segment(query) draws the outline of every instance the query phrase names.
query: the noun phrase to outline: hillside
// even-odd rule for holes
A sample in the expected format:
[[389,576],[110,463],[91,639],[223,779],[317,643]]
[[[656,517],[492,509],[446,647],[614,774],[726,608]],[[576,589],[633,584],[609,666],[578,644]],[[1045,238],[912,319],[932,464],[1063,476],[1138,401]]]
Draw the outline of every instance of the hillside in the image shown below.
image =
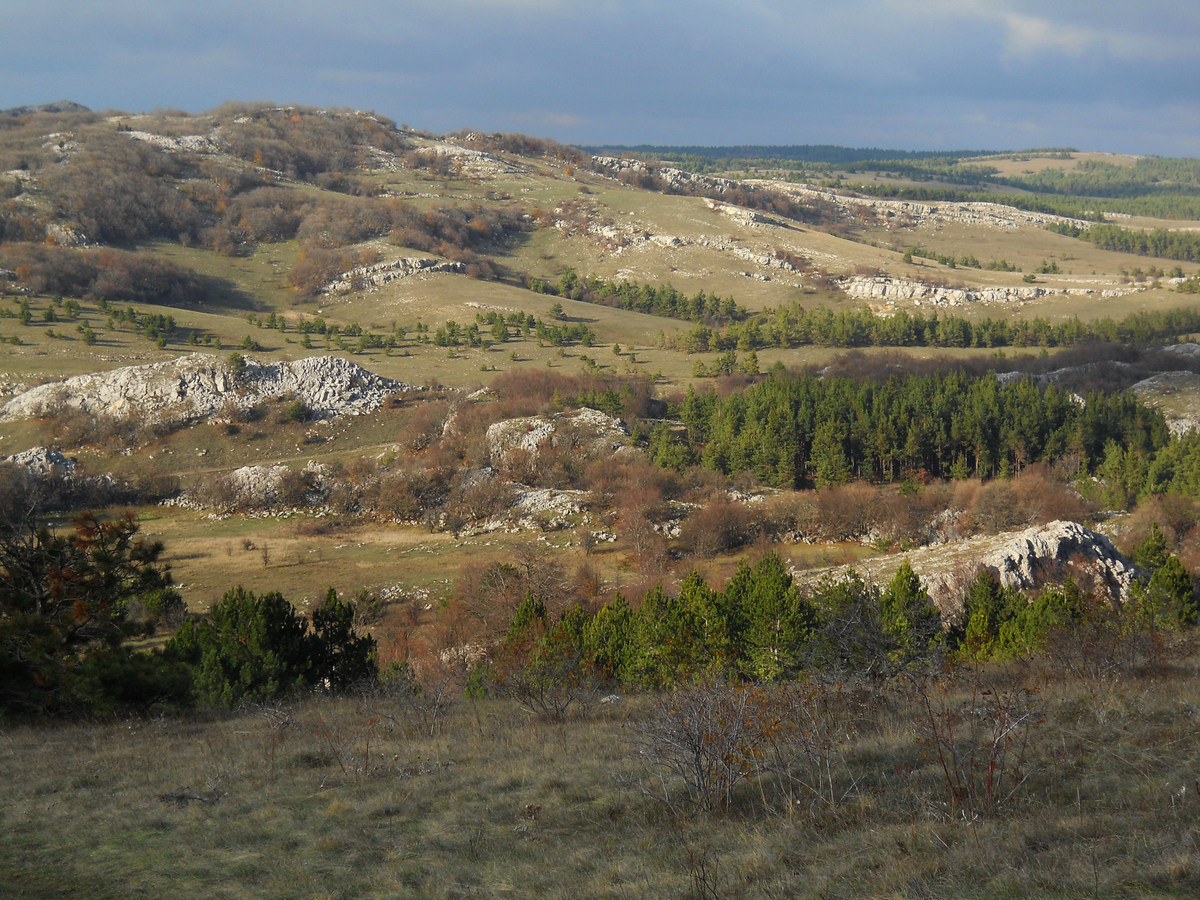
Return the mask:
[[[201,114],[101,115],[70,104],[8,110],[0,136],[4,194],[0,337],[7,341],[0,386],[8,403],[0,455],[48,444],[64,447],[96,475],[177,480],[185,489],[249,464],[346,467],[364,453],[379,461],[421,452],[436,435],[396,440],[397,429],[450,428],[460,407],[489,420],[524,410],[463,397],[500,375],[563,378],[549,393],[611,391],[628,378],[653,401],[609,405],[641,434],[669,409],[660,400],[726,372],[827,364],[848,346],[893,343],[914,357],[986,367],[996,347],[1054,346],[1086,338],[1129,341],[1179,338],[1197,326],[1168,312],[1189,304],[1197,263],[1133,256],[1048,230],[1086,227],[1087,220],[996,200],[887,197],[898,175],[909,185],[1000,178],[993,194],[1031,178],[1047,190],[1091,172],[1100,194],[1112,194],[1108,165],[1134,171],[1139,163],[1059,150],[1010,154],[904,154],[824,148],[639,148],[638,158],[598,155],[523,135],[414,133],[372,113],[233,105]],[[200,396],[172,373],[209,367],[232,351],[259,366],[294,364],[324,353],[352,360],[370,377],[426,387],[425,398],[395,399],[346,426],[334,423],[313,396],[284,381],[251,394],[217,389],[204,412],[146,419],[165,394]],[[1136,388],[1181,422],[1191,421],[1191,358],[1143,355],[1118,385],[1067,359],[1054,376],[1082,395],[1091,383]],[[164,388],[120,382],[101,401],[86,399],[105,371],[163,371]],[[1116,222],[1186,234],[1193,223],[1116,216]],[[1029,358],[1005,366],[1043,376],[1052,366]],[[578,490],[578,475],[546,486]],[[874,322],[899,321],[907,323],[894,334]]]
[[[1195,893],[1193,650],[1200,595],[1200,163],[1052,149],[945,153],[828,147],[576,148],[522,134],[417,132],[371,112],[237,103],[200,113],[100,114],[66,102],[0,111],[0,731],[10,780],[0,799],[11,841],[0,865],[29,896],[179,891],[227,895],[597,896],[1176,895]],[[30,768],[51,747],[63,771]]]

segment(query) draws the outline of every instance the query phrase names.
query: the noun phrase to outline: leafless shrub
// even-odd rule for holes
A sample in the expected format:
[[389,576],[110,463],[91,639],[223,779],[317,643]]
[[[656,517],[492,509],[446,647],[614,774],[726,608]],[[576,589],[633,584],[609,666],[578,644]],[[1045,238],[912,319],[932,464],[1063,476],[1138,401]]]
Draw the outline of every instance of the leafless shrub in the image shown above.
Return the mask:
[[362,701],[364,706],[376,715],[384,717],[414,737],[436,737],[443,733],[447,717],[463,695],[464,679],[460,668],[447,662],[432,661],[418,670],[407,660],[392,665],[374,684],[363,686]]
[[1011,483],[1006,480],[998,480],[987,483],[980,488],[968,513],[969,521],[974,530],[993,533],[1014,529],[1028,524],[1030,520],[1029,512],[1023,506]]
[[855,708],[857,701],[843,683],[802,683],[779,686],[773,698],[778,707],[779,725],[771,731],[769,744],[772,770],[779,782],[789,808],[804,804],[828,808],[840,806],[858,787],[847,759],[847,751],[856,734]]
[[628,743],[632,754],[644,768],[634,779],[633,786],[677,815],[695,809],[709,812],[729,810],[736,788],[769,772],[771,741],[781,725],[780,710],[763,687],[731,684],[720,678],[704,677],[655,698],[650,714],[630,723]]
[[514,496],[514,491],[511,485],[502,480],[488,477],[479,477],[467,483],[454,485],[446,502],[446,511],[461,515],[466,521],[478,521],[487,519],[511,507]]
[[915,723],[917,743],[937,760],[942,776],[943,808],[950,814],[971,818],[982,815],[995,815],[1007,811],[1032,776],[1031,743],[1045,722],[1042,707],[1035,691],[1000,675],[989,678],[980,667],[963,664],[954,677],[917,676],[912,684],[919,713]]
[[856,483],[843,486],[825,489],[818,492],[817,498],[825,540],[840,541],[858,539],[870,531],[874,523],[878,497],[877,489],[863,483]]
[[809,492],[791,492],[779,495],[766,501],[763,518],[765,530],[774,535],[802,542],[817,541],[824,531],[816,492]]
[[754,538],[751,515],[743,504],[726,501],[718,501],[691,512],[681,525],[681,538],[692,554],[705,559],[738,548]]
[[450,411],[450,404],[441,400],[432,400],[417,405],[408,419],[403,430],[405,446],[412,451],[426,448],[442,434]]

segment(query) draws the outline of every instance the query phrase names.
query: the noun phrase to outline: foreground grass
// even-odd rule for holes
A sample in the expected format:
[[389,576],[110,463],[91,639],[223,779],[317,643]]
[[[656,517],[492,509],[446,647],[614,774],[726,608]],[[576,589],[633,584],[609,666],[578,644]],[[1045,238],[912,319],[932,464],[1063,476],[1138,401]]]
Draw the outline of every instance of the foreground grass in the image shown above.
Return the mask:
[[[833,798],[818,802],[799,779],[788,792],[773,772],[737,787],[728,809],[704,814],[683,804],[672,810],[649,797],[654,759],[631,751],[630,741],[655,714],[654,698],[636,697],[598,707],[590,718],[555,724],[534,720],[504,700],[455,700],[441,726],[424,709],[394,697],[304,701],[222,717],[136,719],[98,724],[5,727],[1,732],[0,869],[6,897],[126,897],[138,894],[227,897],[1019,897],[1195,896],[1200,889],[1200,805],[1195,778],[1200,759],[1197,658],[1161,676],[1108,681],[1047,678],[1045,672],[988,672],[973,687],[1034,690],[1040,712],[1019,762],[1027,780],[996,809],[964,811],[951,796],[933,745],[921,742],[922,694],[907,684],[844,696],[827,721],[839,735],[828,758]],[[971,692],[935,697],[935,711],[971,703]]]

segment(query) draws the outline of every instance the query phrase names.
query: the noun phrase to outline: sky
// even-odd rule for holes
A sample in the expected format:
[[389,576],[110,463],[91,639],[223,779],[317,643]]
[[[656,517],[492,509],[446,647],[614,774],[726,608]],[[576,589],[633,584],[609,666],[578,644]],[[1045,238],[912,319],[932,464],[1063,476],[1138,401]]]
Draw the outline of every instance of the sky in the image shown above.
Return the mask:
[[1200,157],[1200,3],[1188,0],[641,0],[68,0],[0,0],[0,109],[67,99],[97,110],[147,111],[171,108],[197,113],[232,100],[368,109],[415,128],[441,133],[468,129],[525,133],[573,144],[820,144],[922,150],[1070,147],[1089,151]]

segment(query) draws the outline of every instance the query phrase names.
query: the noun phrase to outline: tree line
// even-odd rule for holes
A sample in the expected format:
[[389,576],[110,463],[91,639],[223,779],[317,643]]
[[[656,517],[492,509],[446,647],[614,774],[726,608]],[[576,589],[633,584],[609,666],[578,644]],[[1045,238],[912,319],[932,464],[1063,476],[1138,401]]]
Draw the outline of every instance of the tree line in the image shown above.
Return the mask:
[[1192,232],[1161,229],[1142,230],[1138,229],[1128,229],[1109,224],[1096,224],[1083,229],[1065,222],[1047,226],[1050,231],[1092,243],[1103,249],[1139,255],[1194,262],[1200,261],[1200,236]]
[[1190,308],[1162,311],[1138,311],[1118,320],[1105,317],[1085,322],[1075,317],[1055,322],[1039,316],[1031,319],[968,319],[956,315],[912,313],[903,310],[884,317],[866,309],[837,310],[822,306],[810,309],[791,303],[734,321],[722,328],[702,323],[667,340],[672,347],[691,353],[732,350],[752,350],[770,347],[788,348],[808,345],[846,348],[875,346],[1004,348],[1009,347],[1064,347],[1097,342],[1116,344],[1173,341],[1200,329],[1200,311]]
[[526,287],[535,292],[696,323],[696,327],[666,340],[672,347],[689,353],[795,347],[808,345],[838,347],[896,346],[903,347],[1064,347],[1094,342],[1117,343],[1145,343],[1176,340],[1200,329],[1200,311],[1189,308],[1131,313],[1119,320],[1105,317],[1085,322],[1075,317],[1056,322],[1039,316],[1031,319],[969,319],[958,315],[900,311],[884,317],[867,309],[833,310],[822,305],[810,309],[792,302],[754,314],[731,296],[724,297],[702,290],[690,296],[668,284],[655,286],[582,275],[569,268],[554,282],[532,277]]
[[702,290],[695,295],[689,296],[667,284],[655,286],[626,280],[615,282],[595,276],[581,276],[569,267],[555,283],[538,278],[529,278],[527,286],[531,291],[579,301],[600,304],[642,313],[689,321],[722,324],[746,318],[750,312],[737,304],[732,297],[722,298],[713,293]]
[[476,685],[513,697],[535,713],[561,719],[598,687],[620,686],[628,690],[670,690],[700,675],[759,683],[798,679],[881,679],[906,671],[931,671],[962,660],[1010,659],[1036,653],[1057,637],[1061,643],[1098,645],[1113,657],[1152,653],[1161,635],[1196,625],[1197,605],[1193,582],[1177,558],[1166,552],[1159,533],[1153,531],[1136,553],[1148,578],[1137,583],[1122,607],[1083,592],[1071,579],[1031,594],[1005,587],[985,568],[967,583],[958,616],[944,620],[907,559],[884,587],[877,586],[854,574],[825,578],[813,586],[798,586],[777,553],[767,553],[752,565],[745,561],[719,591],[694,570],[673,594],[656,585],[633,607],[621,594],[597,609],[569,603],[556,616],[547,611],[552,600],[531,591],[518,606],[504,634],[476,674]]

